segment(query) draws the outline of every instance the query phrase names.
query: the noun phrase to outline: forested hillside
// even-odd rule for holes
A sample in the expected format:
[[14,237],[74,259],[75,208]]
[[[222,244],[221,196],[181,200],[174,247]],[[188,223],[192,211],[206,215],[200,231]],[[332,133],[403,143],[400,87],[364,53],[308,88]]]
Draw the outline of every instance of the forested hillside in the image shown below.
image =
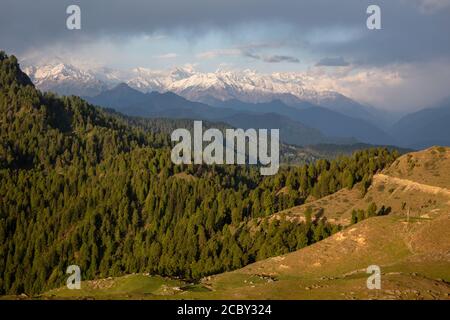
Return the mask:
[[341,157],[332,161],[320,160],[313,164],[282,169],[274,176],[261,178],[258,168],[242,166],[174,166],[170,159],[170,137],[163,129],[174,125],[159,119],[143,125],[144,120],[134,121],[92,106],[77,97],[60,97],[39,92],[20,69],[15,57],[0,52],[0,294],[35,293],[64,284],[66,266],[73,264],[81,266],[83,280],[139,272],[195,279],[205,275],[236,269],[256,260],[292,251],[322,239],[339,229],[323,220],[303,223],[264,219],[274,212],[303,203],[309,196],[320,197],[361,181],[367,187],[372,175],[394,161],[398,154],[381,148],[357,152],[352,157]]

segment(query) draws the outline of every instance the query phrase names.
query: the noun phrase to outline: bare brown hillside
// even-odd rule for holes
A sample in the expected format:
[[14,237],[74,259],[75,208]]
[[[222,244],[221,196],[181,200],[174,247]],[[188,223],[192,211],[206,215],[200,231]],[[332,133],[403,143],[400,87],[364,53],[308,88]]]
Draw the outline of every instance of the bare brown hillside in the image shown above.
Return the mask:
[[401,157],[392,165],[383,172],[388,176],[405,179],[428,185],[450,189],[450,147],[432,147],[425,150],[407,154]]
[[346,188],[342,189],[335,193],[325,197],[285,210],[275,214],[274,217],[283,217],[292,220],[305,221],[305,213],[308,208],[311,208],[313,212],[313,218],[319,218],[326,217],[328,221],[336,224],[345,225],[349,224],[351,215],[352,214],[347,212],[358,202],[362,199],[361,190],[357,187],[350,190]]
[[[239,270],[205,279],[205,283],[221,297],[238,298],[323,299],[357,299],[450,299],[450,170],[450,148],[431,148],[426,150],[402,156],[390,168],[373,177],[373,182],[366,195],[362,197],[354,190],[343,190],[335,194],[305,205],[287,210],[282,214],[301,215],[308,205],[323,209],[326,215],[344,221],[351,216],[352,209],[366,209],[369,203],[375,202],[379,206],[392,207],[392,212],[386,216],[370,218],[349,227],[327,239],[313,245],[292,253],[258,262]],[[368,290],[366,284],[366,267],[374,264],[380,266],[382,271],[382,290]]]

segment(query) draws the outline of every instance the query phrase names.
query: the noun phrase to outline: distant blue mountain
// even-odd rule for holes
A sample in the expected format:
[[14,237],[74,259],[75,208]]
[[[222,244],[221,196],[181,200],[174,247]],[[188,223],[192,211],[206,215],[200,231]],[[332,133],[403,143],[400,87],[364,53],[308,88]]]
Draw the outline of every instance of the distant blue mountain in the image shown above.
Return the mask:
[[327,136],[337,138],[353,138],[362,142],[374,144],[395,144],[395,139],[385,132],[367,120],[353,118],[335,111],[306,102],[304,102],[297,107],[291,107],[278,100],[266,103],[247,103],[237,100],[230,100],[215,103],[216,107],[226,108],[231,109],[250,112],[271,113],[281,114],[305,125],[319,130]]
[[391,133],[396,136],[402,146],[418,149],[426,148],[435,145],[450,146],[450,98],[448,98],[431,108],[424,109],[407,115],[392,126]]
[[247,103],[237,100],[220,101],[213,98],[209,101],[213,106],[198,102],[192,102],[171,92],[163,93],[143,93],[132,88],[125,84],[120,84],[114,88],[106,91],[94,97],[85,97],[90,103],[114,109],[125,114],[135,116],[198,119],[224,122],[232,125],[246,128],[253,127],[259,123],[259,127],[276,128],[282,128],[281,139],[285,142],[300,145],[319,143],[340,143],[349,142],[353,143],[357,141],[374,144],[391,144],[395,142],[389,135],[371,123],[367,121],[350,117],[331,110],[306,102],[300,102],[295,107],[289,106],[279,100],[265,103]]
[[[243,109],[222,108],[212,107],[202,103],[194,102],[188,100],[171,92],[163,93],[154,92],[145,94],[132,88],[125,84],[120,84],[114,88],[103,92],[95,97],[85,97],[90,103],[113,109],[131,116],[177,118],[203,120],[218,121],[223,122],[235,127],[246,128],[280,128],[280,135],[283,142],[296,145],[307,145],[319,143],[352,142],[356,142],[351,139],[336,139],[327,137],[318,130],[304,125],[280,114],[270,113],[273,109],[271,108],[257,110]],[[283,107],[295,110],[295,109],[281,105],[279,106]]]

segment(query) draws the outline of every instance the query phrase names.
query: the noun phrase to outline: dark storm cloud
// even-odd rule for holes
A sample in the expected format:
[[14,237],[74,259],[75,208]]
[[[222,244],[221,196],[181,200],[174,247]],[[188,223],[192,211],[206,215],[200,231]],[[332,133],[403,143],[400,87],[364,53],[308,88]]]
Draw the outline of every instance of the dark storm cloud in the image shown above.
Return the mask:
[[270,63],[288,62],[293,63],[299,63],[300,61],[300,60],[294,57],[282,55],[273,55],[271,56],[263,57],[263,61]]
[[316,65],[317,66],[328,66],[332,67],[343,66],[349,66],[349,62],[345,61],[343,57],[332,58],[328,58],[328,57],[320,60]]
[[[300,47],[315,53],[325,55],[330,52],[334,54],[349,57],[360,64],[374,65],[395,62],[422,60],[450,56],[450,42],[447,34],[450,29],[449,8],[444,6],[438,10],[423,12],[417,4],[422,2],[431,3],[424,0],[381,0],[375,1],[382,9],[382,30],[372,31],[366,29],[366,7],[374,1],[364,0],[307,0],[303,1],[281,0],[163,0],[158,1],[144,0],[70,0],[2,0],[0,15],[0,47],[18,54],[30,48],[38,49],[42,46],[61,43],[66,44],[88,43],[97,39],[101,36],[116,37],[128,37],[137,33],[170,32],[174,30],[184,30],[193,40],[210,29],[230,30],[252,22],[270,24],[282,23],[291,26],[295,31],[294,35],[286,35],[280,34],[280,38],[287,37],[292,47]],[[332,41],[317,42],[306,39],[305,35],[316,30],[332,30],[340,28],[344,30],[356,30],[361,36],[346,42]],[[79,4],[82,10],[82,31],[70,31],[65,28],[66,7],[71,4]]]
[[269,63],[277,63],[284,62],[295,63],[299,63],[300,61],[298,58],[290,56],[284,55],[267,55],[262,56],[254,53],[248,52],[242,52],[242,55],[250,58],[263,61]]

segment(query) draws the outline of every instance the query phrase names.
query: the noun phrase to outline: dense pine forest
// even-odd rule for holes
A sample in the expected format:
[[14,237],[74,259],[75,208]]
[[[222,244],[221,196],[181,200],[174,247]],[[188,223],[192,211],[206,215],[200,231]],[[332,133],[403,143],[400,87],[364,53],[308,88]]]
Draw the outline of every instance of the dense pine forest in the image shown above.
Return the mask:
[[238,268],[260,259],[289,252],[323,239],[340,229],[324,220],[308,220],[303,223],[267,218],[273,213],[303,203],[309,198],[318,198],[357,184],[364,191],[370,184],[371,176],[394,161],[399,153],[380,148],[356,152],[351,156],[318,161],[300,166],[282,167],[277,175],[263,178],[255,166],[237,166],[173,165],[170,159],[170,131],[189,122],[155,119],[132,119],[88,104],[79,97],[61,97],[36,90],[28,77],[21,71],[16,58],[0,52],[0,294],[38,293],[65,283],[67,266],[74,264],[81,266],[83,279],[88,279],[143,272],[194,280],[203,276]]

